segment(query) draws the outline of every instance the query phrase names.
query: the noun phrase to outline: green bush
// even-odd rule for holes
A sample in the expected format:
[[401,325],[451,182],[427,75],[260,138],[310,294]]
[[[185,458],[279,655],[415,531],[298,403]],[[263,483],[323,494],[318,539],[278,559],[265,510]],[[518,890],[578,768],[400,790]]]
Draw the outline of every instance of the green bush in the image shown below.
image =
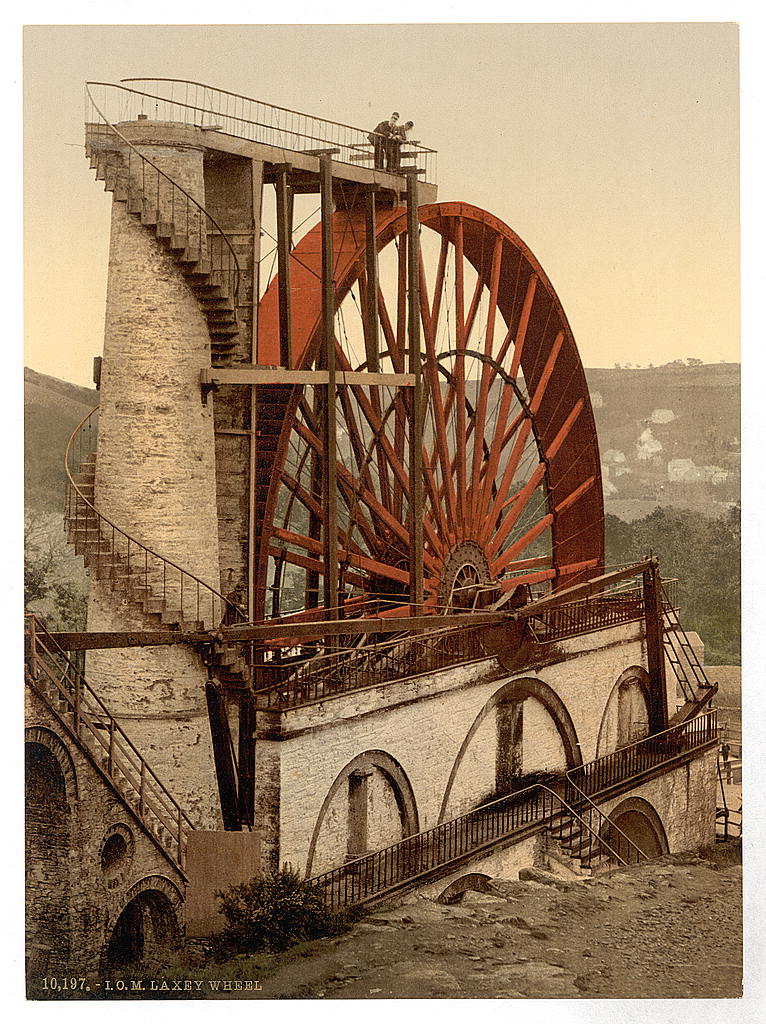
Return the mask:
[[298,942],[340,933],[348,928],[353,915],[346,913],[335,913],[328,908],[320,891],[293,871],[287,868],[275,874],[215,892],[228,925],[218,938],[218,953],[269,951],[281,951]]

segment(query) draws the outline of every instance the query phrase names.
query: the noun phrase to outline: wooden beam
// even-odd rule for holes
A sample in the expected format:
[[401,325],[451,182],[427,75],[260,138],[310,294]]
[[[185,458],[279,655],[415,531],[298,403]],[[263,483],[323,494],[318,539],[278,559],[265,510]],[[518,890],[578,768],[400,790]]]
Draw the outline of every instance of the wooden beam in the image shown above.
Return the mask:
[[448,628],[466,628],[482,625],[500,624],[512,618],[511,613],[487,611],[437,615],[425,615],[393,618],[371,617],[357,619],[329,620],[310,622],[274,622],[250,625],[220,627],[219,635],[222,640],[232,642],[276,639],[281,636],[299,639],[309,639],[333,635],[358,635],[437,630]]
[[322,313],[324,368],[328,375],[324,406],[324,423],[323,494],[324,512],[323,535],[324,563],[324,604],[330,619],[337,618],[339,573],[338,558],[337,461],[336,454],[337,434],[335,333],[334,329],[335,303],[332,220],[334,209],[332,190],[332,157],[324,154],[320,159],[321,222],[322,250]]
[[408,325],[409,371],[415,378],[410,403],[410,471],[409,516],[410,538],[410,600],[416,617],[423,611],[423,490],[422,445],[424,412],[422,400],[422,382],[419,277],[420,256],[418,204],[418,182],[415,174],[409,173],[407,177],[407,231]]
[[365,194],[365,245],[366,291],[364,334],[368,370],[376,374],[379,370],[378,283],[376,237],[376,207],[375,192],[371,190]]
[[[625,579],[641,575],[645,570],[650,560],[646,559],[640,562],[603,575],[586,582],[558,591],[552,595],[530,603],[516,610],[513,615],[514,618],[528,618],[564,604],[583,599],[592,594],[600,592],[607,586]],[[510,598],[508,593],[495,605],[496,609]]]
[[290,256],[292,237],[291,205],[288,180],[288,167],[284,165],[277,169],[275,182],[277,217],[278,282],[279,300],[280,346],[280,360],[283,367],[290,368],[292,347],[291,334]]
[[[256,521],[257,463],[257,389],[252,386],[250,396],[250,418],[248,476],[248,528],[247,605],[249,617],[254,616],[257,566],[256,549],[256,538],[259,532],[259,525]],[[251,198],[253,231],[251,289],[251,338],[250,357],[252,364],[257,361],[261,239],[263,180],[263,162],[252,158],[251,163]]]
[[[200,372],[200,382],[205,385],[307,384],[316,385],[327,385],[329,379],[328,370],[294,370],[256,365],[240,364],[230,368],[215,368],[205,367]],[[336,381],[341,384],[357,384],[373,386],[412,387],[416,381],[414,375],[409,373],[383,373],[363,371],[341,371],[336,374]]]

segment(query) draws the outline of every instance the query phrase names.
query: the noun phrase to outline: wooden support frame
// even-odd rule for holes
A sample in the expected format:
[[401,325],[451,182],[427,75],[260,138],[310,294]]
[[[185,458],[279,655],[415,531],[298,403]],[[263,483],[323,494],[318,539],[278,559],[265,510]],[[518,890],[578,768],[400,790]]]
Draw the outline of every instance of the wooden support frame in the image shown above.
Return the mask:
[[[257,389],[253,384],[250,395],[250,405],[248,479],[248,524],[247,605],[249,617],[254,616],[257,566],[256,538],[259,534],[259,525],[256,521],[257,461]],[[261,160],[251,159],[251,197],[253,236],[252,242],[251,307],[251,334],[250,357],[252,364],[256,363],[258,350],[258,322],[260,278],[261,231],[264,166]]]
[[368,373],[378,374],[379,366],[378,289],[377,249],[376,244],[377,229],[376,222],[376,194],[374,189],[368,189],[365,198],[365,249],[366,295],[364,327],[364,334]]
[[339,574],[338,559],[337,472],[336,447],[337,440],[336,387],[336,361],[334,328],[335,306],[335,292],[333,274],[333,234],[332,157],[325,153],[320,159],[321,234],[322,240],[322,325],[323,335],[322,368],[327,371],[323,424],[324,428],[323,491],[324,516],[323,533],[324,581],[324,605],[331,620],[338,616],[338,594]]
[[664,632],[663,621],[662,591],[658,559],[651,558],[643,574],[645,631],[647,654],[647,667],[650,680],[651,696],[649,711],[651,732],[663,731],[668,725],[668,714],[666,664],[663,637]]
[[278,285],[279,291],[280,356],[280,364],[287,369],[292,366],[291,291],[290,284],[290,254],[292,246],[292,201],[289,183],[289,172],[291,168],[288,163],[276,167],[275,183],[277,220]]
[[414,378],[410,404],[410,504],[409,508],[410,530],[410,599],[413,615],[417,616],[422,613],[424,592],[423,583],[423,483],[422,444],[424,416],[421,351],[419,276],[420,260],[418,201],[418,182],[416,173],[407,172],[407,264],[408,298],[407,312],[408,326],[409,372]]

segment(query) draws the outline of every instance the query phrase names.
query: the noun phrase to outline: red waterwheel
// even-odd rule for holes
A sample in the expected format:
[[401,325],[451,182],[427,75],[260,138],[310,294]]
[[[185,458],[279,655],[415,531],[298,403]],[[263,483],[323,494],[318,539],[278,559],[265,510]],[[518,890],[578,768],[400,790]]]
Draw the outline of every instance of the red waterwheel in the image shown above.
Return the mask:
[[[420,289],[425,417],[422,451],[425,610],[433,612],[487,602],[524,584],[540,589],[571,585],[598,573],[603,565],[603,503],[596,432],[582,365],[563,308],[539,263],[519,237],[496,217],[462,202],[420,207]],[[410,595],[408,511],[410,496],[407,400],[402,389],[343,382],[343,371],[367,369],[363,322],[366,288],[363,214],[354,210],[334,214],[335,344],[339,386],[337,399],[338,559],[346,614],[408,615]],[[323,459],[321,409],[311,386],[272,386],[259,389],[260,542],[256,616],[312,618],[323,592],[321,467]],[[399,374],[407,370],[407,278],[406,211],[400,207],[378,215],[378,265],[379,371]],[[314,368],[321,344],[321,236],[317,226],[291,253],[292,361],[294,368]],[[279,364],[278,293],[273,281],[260,306],[259,363]]]

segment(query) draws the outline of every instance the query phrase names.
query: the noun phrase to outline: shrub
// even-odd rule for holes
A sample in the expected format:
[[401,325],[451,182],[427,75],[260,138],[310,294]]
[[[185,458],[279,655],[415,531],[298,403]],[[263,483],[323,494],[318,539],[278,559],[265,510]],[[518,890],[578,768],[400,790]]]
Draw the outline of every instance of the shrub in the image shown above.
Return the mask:
[[279,951],[301,941],[336,934],[347,929],[353,915],[346,913],[334,913],[327,907],[320,891],[288,867],[277,873],[215,892],[228,925],[218,938],[217,944],[220,953],[232,952]]

